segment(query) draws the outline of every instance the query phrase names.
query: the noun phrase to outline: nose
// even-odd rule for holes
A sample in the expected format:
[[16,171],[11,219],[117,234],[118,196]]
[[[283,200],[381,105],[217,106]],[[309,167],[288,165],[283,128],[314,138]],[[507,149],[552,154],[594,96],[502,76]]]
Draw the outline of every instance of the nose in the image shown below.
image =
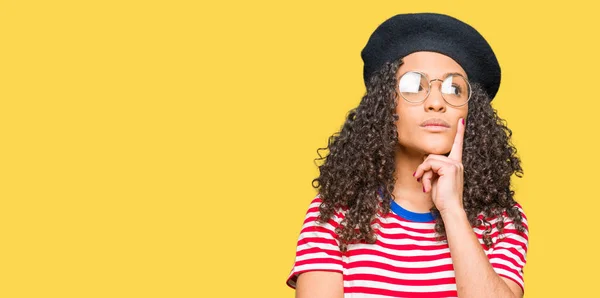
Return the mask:
[[436,81],[440,81],[440,85],[443,81],[439,79],[434,79],[431,84],[431,88],[429,96],[426,99],[424,103],[424,107],[426,111],[434,111],[441,112],[445,111],[446,107],[446,103],[442,96],[441,91],[441,86],[435,85]]

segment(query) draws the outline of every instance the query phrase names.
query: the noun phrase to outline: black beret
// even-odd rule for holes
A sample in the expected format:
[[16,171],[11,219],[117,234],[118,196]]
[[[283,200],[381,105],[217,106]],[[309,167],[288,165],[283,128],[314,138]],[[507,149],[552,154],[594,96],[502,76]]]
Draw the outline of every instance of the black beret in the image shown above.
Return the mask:
[[378,26],[371,36],[362,51],[361,56],[364,63],[363,77],[366,85],[370,77],[374,73],[387,62],[396,60],[417,51],[428,51],[441,53],[453,59],[465,70],[470,82],[479,83],[489,95],[490,100],[494,98],[499,88],[501,76],[500,66],[491,47],[481,34],[471,26],[455,18],[446,15],[434,13],[411,13],[409,14],[398,14],[388,19]]

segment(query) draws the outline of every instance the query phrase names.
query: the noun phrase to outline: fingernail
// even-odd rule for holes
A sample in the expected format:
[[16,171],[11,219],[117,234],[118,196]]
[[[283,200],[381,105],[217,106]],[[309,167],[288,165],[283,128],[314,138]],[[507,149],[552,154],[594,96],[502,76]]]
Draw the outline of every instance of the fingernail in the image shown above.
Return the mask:
[[416,174],[416,170],[413,174],[413,178]]
[[425,192],[425,187],[423,185],[423,192]]
[[420,182],[420,178],[417,178],[417,181]]
[[465,123],[465,119],[463,117],[462,122],[463,126]]

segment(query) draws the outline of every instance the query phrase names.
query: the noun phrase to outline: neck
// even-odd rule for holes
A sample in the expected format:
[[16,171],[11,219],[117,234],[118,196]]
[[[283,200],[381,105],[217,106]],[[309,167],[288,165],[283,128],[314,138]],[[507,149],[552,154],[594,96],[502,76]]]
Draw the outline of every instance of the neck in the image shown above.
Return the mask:
[[421,213],[429,212],[434,205],[431,196],[431,192],[425,194],[422,189],[422,183],[416,180],[413,174],[418,166],[422,163],[426,155],[425,153],[413,151],[401,146],[400,145],[395,154],[395,176],[396,180],[394,190],[395,201],[406,210]]

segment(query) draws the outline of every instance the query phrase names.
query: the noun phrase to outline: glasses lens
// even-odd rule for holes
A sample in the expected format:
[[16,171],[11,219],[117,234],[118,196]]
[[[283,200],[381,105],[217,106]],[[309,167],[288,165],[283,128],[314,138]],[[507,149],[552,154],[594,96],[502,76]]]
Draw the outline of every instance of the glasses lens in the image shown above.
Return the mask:
[[469,85],[465,78],[459,75],[451,74],[445,78],[441,85],[441,91],[442,95],[450,104],[455,105],[463,105],[468,101],[471,90],[470,91]]
[[400,79],[399,85],[399,89],[401,96],[405,99],[410,102],[418,102],[423,101],[426,97],[428,93],[429,83],[425,76],[419,73],[415,72],[406,72]]

